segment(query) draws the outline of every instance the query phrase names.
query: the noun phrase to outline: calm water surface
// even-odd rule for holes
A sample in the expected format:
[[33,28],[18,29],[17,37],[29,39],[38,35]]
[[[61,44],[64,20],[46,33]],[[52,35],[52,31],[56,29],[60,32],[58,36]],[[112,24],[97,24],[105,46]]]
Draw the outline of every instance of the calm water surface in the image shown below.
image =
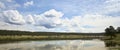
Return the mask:
[[107,50],[105,47],[104,41],[98,40],[54,40],[50,41],[28,41],[18,42],[12,43],[0,44],[0,50]]

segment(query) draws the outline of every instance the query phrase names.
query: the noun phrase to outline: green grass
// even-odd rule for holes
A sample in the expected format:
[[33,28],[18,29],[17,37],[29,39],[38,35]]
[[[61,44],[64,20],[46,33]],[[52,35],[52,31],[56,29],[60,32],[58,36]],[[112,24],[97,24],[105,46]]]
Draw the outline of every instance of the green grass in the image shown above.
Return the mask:
[[0,35],[0,40],[43,40],[47,39],[45,40],[50,39],[62,39],[60,40],[65,39],[82,39],[86,37],[87,38],[86,36],[76,35],[60,35],[58,36],[54,35],[48,36],[50,35],[37,35],[39,36],[33,35],[35,36],[29,35]]
[[[107,40],[109,41],[113,41],[120,42],[120,33],[116,33],[118,34],[114,34],[117,36],[112,39]],[[106,36],[106,38],[110,38],[110,36]]]
[[47,40],[56,39],[54,40],[59,39],[57,40],[62,39],[60,40],[69,39],[89,39],[96,38],[96,36],[87,36],[90,35],[105,35],[102,33],[72,33],[58,32],[31,32],[23,31],[19,31],[5,30],[0,30],[0,40]]
[[120,47],[109,47],[109,50],[120,50]]
[[[104,39],[105,43],[109,43],[109,45],[113,45],[108,47],[109,49],[110,50],[120,50],[120,45],[119,47],[120,43],[120,33],[117,33],[115,38],[107,40],[105,40]],[[109,37],[107,36],[107,38],[111,38]],[[114,45],[118,45],[116,46],[114,46]]]

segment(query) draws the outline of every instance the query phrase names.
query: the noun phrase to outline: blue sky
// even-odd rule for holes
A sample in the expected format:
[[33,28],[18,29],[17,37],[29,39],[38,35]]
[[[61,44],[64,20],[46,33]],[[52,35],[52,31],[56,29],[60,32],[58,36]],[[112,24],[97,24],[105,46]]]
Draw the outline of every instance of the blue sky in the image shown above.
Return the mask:
[[[65,14],[64,17],[69,17],[79,15],[84,15],[86,13],[96,13],[96,11],[99,11],[102,7],[100,6],[105,4],[103,4],[105,0],[98,0],[100,1],[94,0],[86,0],[88,1],[80,0],[73,1],[71,0],[58,0],[60,1],[56,0],[42,0],[38,1],[40,0],[36,0],[32,2],[34,2],[34,4],[27,7],[23,7],[17,8],[17,10],[24,14],[25,13],[38,14],[42,13],[51,9],[55,9],[55,10],[63,12]],[[24,3],[32,1],[30,0],[26,1],[28,0],[20,0],[22,1],[16,0],[16,2],[22,6],[24,5]]]
[[39,31],[62,32],[104,32],[104,29],[110,25],[114,25],[112,26],[116,27],[120,26],[120,19],[119,21],[120,15],[120,0],[74,0],[76,1],[70,0],[0,0],[0,29],[14,30],[31,31]]

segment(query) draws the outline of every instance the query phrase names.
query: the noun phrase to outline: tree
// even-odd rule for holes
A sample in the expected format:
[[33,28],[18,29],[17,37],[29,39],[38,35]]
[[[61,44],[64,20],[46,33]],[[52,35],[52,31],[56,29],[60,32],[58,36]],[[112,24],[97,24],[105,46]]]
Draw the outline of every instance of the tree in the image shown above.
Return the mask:
[[116,31],[113,26],[109,26],[110,33],[115,33]]
[[116,31],[119,33],[120,33],[120,27],[117,27]]
[[110,33],[109,28],[106,28],[105,31],[106,33]]
[[109,28],[106,28],[105,31],[106,35],[109,35],[110,32]]
[[116,34],[116,31],[113,26],[109,26],[109,28],[106,28],[105,31],[107,36],[111,36],[111,40],[113,37],[116,37],[115,32]]

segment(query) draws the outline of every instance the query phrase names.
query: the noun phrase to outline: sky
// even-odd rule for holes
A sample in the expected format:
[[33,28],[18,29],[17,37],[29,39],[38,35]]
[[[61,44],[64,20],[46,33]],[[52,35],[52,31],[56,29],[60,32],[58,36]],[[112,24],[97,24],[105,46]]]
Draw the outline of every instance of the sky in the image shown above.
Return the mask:
[[107,27],[111,26],[111,25],[115,27],[115,28],[120,26],[120,0],[73,0],[75,1],[71,0],[0,0],[0,30],[13,30],[26,31],[37,32],[35,31],[46,32],[104,32],[104,29]]

